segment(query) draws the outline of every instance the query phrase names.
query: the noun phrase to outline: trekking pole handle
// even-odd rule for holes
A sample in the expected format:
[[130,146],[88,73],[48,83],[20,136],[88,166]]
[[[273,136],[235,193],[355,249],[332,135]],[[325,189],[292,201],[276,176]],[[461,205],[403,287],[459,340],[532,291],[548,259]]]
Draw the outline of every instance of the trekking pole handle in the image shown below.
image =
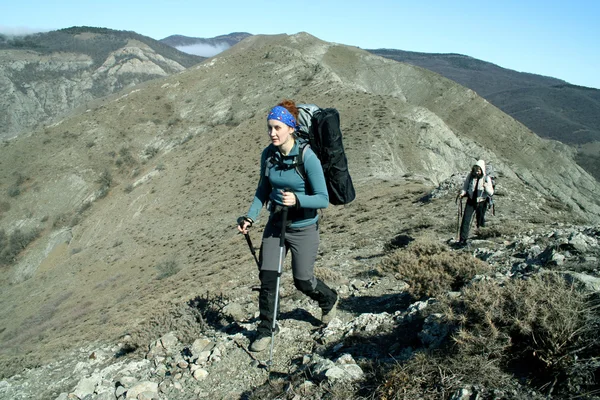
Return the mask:
[[243,227],[244,223],[244,222],[248,222],[250,227],[252,226],[254,221],[250,218],[245,216],[242,216],[237,219],[238,226]]
[[287,223],[288,211],[288,207],[284,206],[281,211],[282,215],[281,222],[282,222],[280,238],[280,248],[285,246],[285,234]]

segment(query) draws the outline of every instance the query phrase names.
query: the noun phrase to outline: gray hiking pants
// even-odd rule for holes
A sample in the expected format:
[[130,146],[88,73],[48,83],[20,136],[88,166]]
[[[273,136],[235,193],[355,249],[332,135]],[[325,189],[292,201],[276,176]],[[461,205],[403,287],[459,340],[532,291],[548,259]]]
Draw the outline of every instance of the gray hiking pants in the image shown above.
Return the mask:
[[461,225],[460,230],[460,241],[466,241],[468,238],[473,216],[475,214],[476,224],[477,228],[485,226],[485,214],[487,207],[487,203],[486,201],[475,203],[471,201],[467,201],[464,211]]
[[[317,284],[317,280],[314,275],[314,265],[317,256],[320,238],[318,230],[318,224],[314,224],[300,228],[293,228],[287,227],[285,235],[285,243],[284,258],[289,249],[292,254],[292,272],[295,281],[302,281],[307,283],[311,286],[310,290],[314,290]],[[261,271],[278,271],[280,252],[279,244],[280,240],[281,228],[276,226],[272,223],[268,223],[263,234],[260,256]]]

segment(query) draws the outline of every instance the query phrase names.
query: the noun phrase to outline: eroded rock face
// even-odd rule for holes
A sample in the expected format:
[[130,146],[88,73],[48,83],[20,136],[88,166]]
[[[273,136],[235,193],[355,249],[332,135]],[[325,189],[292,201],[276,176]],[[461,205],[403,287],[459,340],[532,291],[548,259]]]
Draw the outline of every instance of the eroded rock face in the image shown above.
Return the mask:
[[131,40],[124,46],[110,53],[100,66],[90,55],[70,52],[43,54],[27,50],[5,50],[0,53],[0,107],[4,110],[0,115],[0,139],[9,139],[40,124],[47,123],[56,117],[97,98],[111,94],[125,88],[145,81],[183,71],[186,68],[179,63],[163,56],[145,44],[136,40]]

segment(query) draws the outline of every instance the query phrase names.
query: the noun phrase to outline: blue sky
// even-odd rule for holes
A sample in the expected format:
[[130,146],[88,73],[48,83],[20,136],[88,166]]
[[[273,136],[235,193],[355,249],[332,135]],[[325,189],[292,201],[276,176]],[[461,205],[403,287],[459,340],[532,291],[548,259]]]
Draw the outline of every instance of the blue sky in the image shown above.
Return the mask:
[[326,41],[356,46],[367,49],[386,48],[433,53],[460,53],[511,69],[555,77],[577,85],[600,88],[600,1],[592,0],[506,0],[502,1],[440,0],[419,1],[389,0],[334,0],[282,2],[260,0],[196,1],[180,0],[160,1],[144,0],[62,1],[34,0],[28,1],[0,0],[0,32],[7,33],[58,29],[82,25],[134,31],[158,40],[173,34],[207,38],[234,32],[248,32],[252,34],[270,34],[306,32]]

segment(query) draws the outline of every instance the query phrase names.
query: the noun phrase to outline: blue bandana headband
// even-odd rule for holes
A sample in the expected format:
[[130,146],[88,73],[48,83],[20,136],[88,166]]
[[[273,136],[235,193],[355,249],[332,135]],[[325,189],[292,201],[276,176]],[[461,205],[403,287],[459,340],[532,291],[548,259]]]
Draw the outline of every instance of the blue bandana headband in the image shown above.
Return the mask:
[[270,120],[277,120],[281,122],[294,129],[296,129],[296,119],[285,107],[281,106],[274,106],[270,111],[267,117],[267,121]]

